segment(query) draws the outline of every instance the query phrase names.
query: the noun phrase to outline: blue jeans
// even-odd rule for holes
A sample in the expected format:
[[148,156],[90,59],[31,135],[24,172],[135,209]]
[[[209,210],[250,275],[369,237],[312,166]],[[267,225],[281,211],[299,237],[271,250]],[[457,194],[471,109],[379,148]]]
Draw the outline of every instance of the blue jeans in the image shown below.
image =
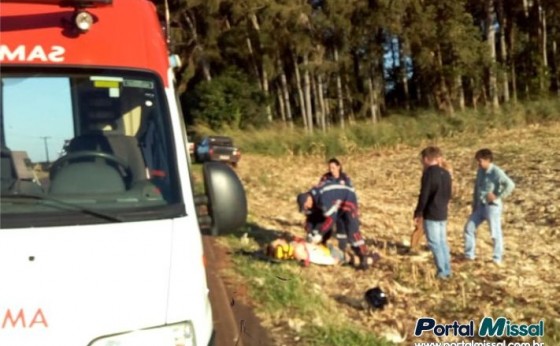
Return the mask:
[[483,205],[481,204],[476,206],[473,212],[470,216],[464,228],[465,252],[465,256],[470,259],[475,259],[476,237],[476,230],[483,221],[488,221],[494,245],[493,256],[493,260],[496,262],[501,262],[503,253],[503,238],[501,224],[502,204],[493,204]]
[[450,251],[447,243],[446,230],[447,221],[424,220],[424,228],[428,244],[433,254],[438,273],[437,276],[441,278],[449,277],[451,276],[450,257]]

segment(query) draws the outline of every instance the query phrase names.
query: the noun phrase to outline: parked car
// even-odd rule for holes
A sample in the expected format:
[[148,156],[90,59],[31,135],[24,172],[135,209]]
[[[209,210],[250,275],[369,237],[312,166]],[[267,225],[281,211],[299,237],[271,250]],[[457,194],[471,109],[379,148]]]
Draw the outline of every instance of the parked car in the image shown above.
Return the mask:
[[197,144],[195,148],[195,158],[197,162],[218,161],[228,163],[235,167],[239,161],[241,156],[239,149],[235,147],[233,141],[230,137],[222,136],[205,136]]

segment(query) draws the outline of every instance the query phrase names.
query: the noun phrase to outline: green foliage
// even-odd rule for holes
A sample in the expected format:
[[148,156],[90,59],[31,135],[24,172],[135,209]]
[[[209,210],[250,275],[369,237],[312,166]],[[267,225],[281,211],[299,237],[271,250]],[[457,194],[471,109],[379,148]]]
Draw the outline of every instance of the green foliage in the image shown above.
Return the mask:
[[325,327],[312,326],[304,331],[303,335],[306,340],[306,345],[329,346],[347,345],[349,346],[353,345],[384,346],[389,346],[394,344],[376,337],[370,333],[357,330],[355,327],[347,326],[334,326],[330,325]]
[[[314,129],[324,121],[338,126],[340,104],[347,120],[351,111],[355,120],[367,119],[376,105],[381,115],[413,109],[437,110],[451,114],[458,109],[490,106],[498,94],[500,106],[509,109],[504,88],[508,88],[511,98],[524,101],[548,97],[560,88],[560,53],[553,48],[560,42],[560,2],[556,0],[529,1],[526,13],[520,2],[471,0],[345,1],[255,0],[235,1],[227,0],[174,0],[169,2],[171,17],[171,51],[183,57],[183,67],[176,71],[179,91],[189,90],[186,114],[214,129],[260,127],[271,115],[274,120],[281,119],[281,110],[289,108],[293,123],[302,123],[307,108],[304,99],[310,99]],[[330,135],[322,147],[315,142],[282,149],[297,152],[309,150],[345,151],[344,145]],[[439,132],[457,132],[456,126],[477,127],[471,123],[449,124],[434,120],[440,127],[418,128],[428,137],[437,136]],[[356,134],[346,133],[345,137],[356,137],[374,145],[393,141],[384,132],[373,135],[358,129]],[[523,119],[504,119],[506,126],[512,126]],[[404,126],[403,140],[407,140],[409,128],[419,123]],[[398,129],[389,131],[401,130],[405,118],[395,120]],[[165,8],[163,0],[155,0],[161,12]],[[303,79],[304,74],[314,82],[310,88]],[[321,98],[316,82],[321,79]],[[282,96],[285,91],[288,96],[287,104]]]
[[545,345],[559,345],[560,343],[560,322],[557,320],[550,319],[545,322],[545,336],[543,340]]
[[191,182],[193,186],[193,194],[196,195],[203,194],[205,193],[205,189],[203,177],[202,164],[200,164],[192,163],[190,166]]
[[[299,272],[303,269],[294,263],[284,263],[280,265],[274,265],[239,255],[234,257],[236,271],[247,280],[250,291],[251,298],[258,303],[258,309],[263,309],[267,315],[275,316],[276,321],[286,321],[290,319],[296,319],[305,322],[298,334],[301,338],[300,343],[305,345],[330,346],[342,345],[355,346],[367,345],[376,346],[389,346],[393,344],[376,337],[370,332],[341,319],[336,311],[337,307],[330,304],[321,293],[310,289],[313,285]],[[239,247],[239,241],[231,237],[230,242],[232,247]]]
[[255,126],[260,126],[266,122],[266,115],[264,110],[266,103],[266,98],[256,85],[249,80],[246,75],[236,70],[231,69],[226,71],[210,81],[206,81],[198,84],[194,90],[186,92],[184,96],[183,108],[184,112],[192,118],[196,123],[207,124],[212,130],[220,130],[225,126],[234,129],[243,129],[250,125]]
[[[306,288],[309,284],[300,275],[295,275],[294,271],[297,270],[296,264],[292,263],[280,266],[252,260],[245,257],[239,257],[235,261],[239,270],[244,277],[256,279],[250,283],[254,291],[251,297],[263,303],[267,313],[272,314],[278,314],[280,310],[285,316],[279,316],[286,318],[291,316],[308,317],[312,317],[324,307],[325,303],[321,297],[316,295],[311,295],[306,292]],[[266,289],[259,289],[262,287],[266,287]]]
[[319,132],[312,134],[307,134],[301,129],[290,129],[279,124],[263,129],[248,131],[225,131],[235,138],[239,146],[243,151],[275,156],[290,154],[297,155],[323,155],[327,157],[380,147],[391,147],[399,144],[416,145],[426,140],[434,140],[445,137],[451,137],[461,134],[472,134],[476,136],[491,128],[510,128],[551,121],[560,121],[560,101],[552,99],[535,102],[529,102],[525,104],[509,105],[499,112],[492,113],[484,110],[478,112],[470,111],[449,117],[432,112],[428,112],[412,115],[393,115],[385,118],[377,124],[361,121],[348,127],[344,130],[336,128],[325,133]]

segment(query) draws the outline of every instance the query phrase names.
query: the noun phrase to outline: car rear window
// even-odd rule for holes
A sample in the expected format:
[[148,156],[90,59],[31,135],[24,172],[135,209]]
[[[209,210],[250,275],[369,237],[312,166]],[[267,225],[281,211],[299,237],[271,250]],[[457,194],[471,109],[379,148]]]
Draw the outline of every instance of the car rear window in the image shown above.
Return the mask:
[[210,143],[211,145],[220,146],[233,146],[233,142],[232,139],[228,138],[210,138]]

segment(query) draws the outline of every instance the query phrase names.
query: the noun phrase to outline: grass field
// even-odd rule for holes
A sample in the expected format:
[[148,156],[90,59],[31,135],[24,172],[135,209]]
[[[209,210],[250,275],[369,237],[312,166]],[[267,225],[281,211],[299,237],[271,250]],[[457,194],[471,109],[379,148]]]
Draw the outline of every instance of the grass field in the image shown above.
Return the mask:
[[[360,202],[362,230],[366,238],[382,246],[372,249],[380,252],[383,258],[380,264],[366,272],[358,272],[348,267],[302,267],[295,263],[272,264],[239,254],[237,250],[254,250],[283,231],[302,235],[303,216],[296,211],[295,195],[311,187],[326,169],[324,156],[281,155],[277,156],[244,154],[237,170],[247,190],[250,216],[249,226],[240,232],[223,237],[222,242],[232,249],[234,265],[228,274],[231,279],[248,288],[247,302],[254,307],[279,345],[385,345],[393,343],[410,344],[415,341],[437,340],[433,337],[415,338],[412,334],[416,319],[423,316],[433,317],[440,323],[479,321],[485,316],[505,316],[518,323],[534,323],[545,319],[546,345],[560,345],[560,280],[557,275],[560,264],[560,155],[560,123],[545,125],[532,125],[503,130],[494,129],[471,135],[465,133],[446,139],[419,142],[413,146],[401,144],[388,149],[371,149],[338,157],[354,183]],[[418,151],[427,144],[438,144],[454,168],[454,197],[451,205],[448,236],[452,252],[454,277],[445,283],[433,280],[435,269],[430,251],[414,256],[401,253],[398,246],[407,241],[412,230],[412,215],[418,192],[421,173]],[[495,154],[495,162],[507,172],[517,184],[517,188],[506,202],[503,221],[505,248],[504,268],[496,268],[490,263],[492,246],[487,225],[479,227],[477,246],[478,261],[471,263],[454,262],[463,252],[463,226],[469,214],[473,180],[476,168],[473,158],[475,151],[483,147],[491,148]],[[367,311],[362,298],[365,289],[379,285],[389,296],[390,304],[382,311]],[[441,341],[461,340],[450,337]]]

